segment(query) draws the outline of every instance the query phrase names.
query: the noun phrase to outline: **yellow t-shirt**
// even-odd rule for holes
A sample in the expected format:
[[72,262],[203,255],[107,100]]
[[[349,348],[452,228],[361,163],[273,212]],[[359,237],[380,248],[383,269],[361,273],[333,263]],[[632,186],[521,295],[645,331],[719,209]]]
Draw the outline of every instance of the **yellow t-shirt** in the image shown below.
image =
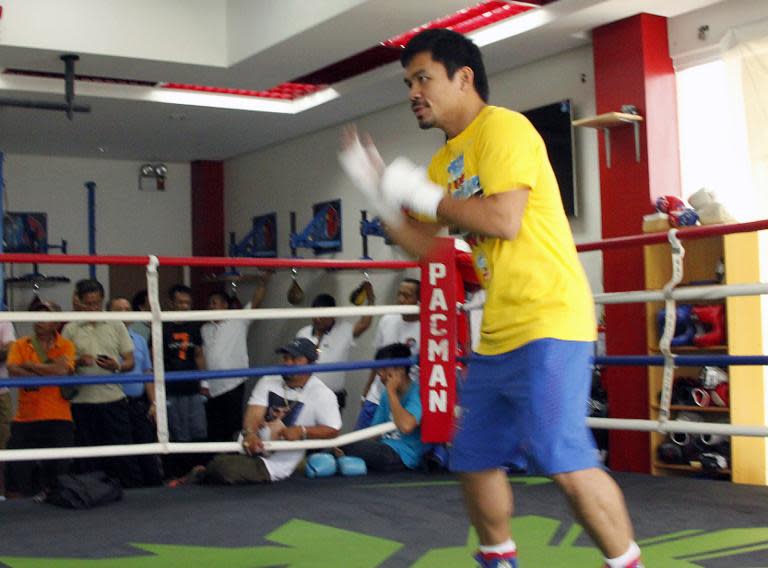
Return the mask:
[[467,128],[436,153],[429,167],[429,177],[449,192],[454,199],[480,198],[524,186],[530,190],[520,229],[514,241],[469,234],[464,236],[472,248],[475,270],[487,293],[478,352],[487,356],[508,352],[536,339],[551,338],[566,340],[593,341],[597,335],[593,301],[588,282],[577,254],[554,174],[542,138],[523,115],[501,107],[486,106]]

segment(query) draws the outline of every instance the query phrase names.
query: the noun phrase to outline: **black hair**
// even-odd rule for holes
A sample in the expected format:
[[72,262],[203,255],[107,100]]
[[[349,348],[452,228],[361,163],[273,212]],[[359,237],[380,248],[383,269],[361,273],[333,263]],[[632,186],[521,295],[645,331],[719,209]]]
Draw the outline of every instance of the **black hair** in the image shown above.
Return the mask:
[[119,296],[114,296],[110,298],[106,305],[107,311],[111,311],[112,303],[117,300],[124,300],[128,301],[128,297],[117,295]]
[[487,103],[489,98],[489,88],[487,76],[480,50],[476,44],[461,34],[450,30],[441,28],[425,30],[413,37],[406,46],[401,55],[400,59],[402,66],[406,67],[418,53],[429,52],[433,60],[440,63],[445,67],[448,77],[452,79],[457,70],[466,66],[473,70],[474,78],[473,82],[475,89],[482,100]]
[[82,299],[87,294],[94,292],[100,293],[103,299],[105,294],[104,289],[101,283],[94,279],[81,279],[75,285],[75,294],[77,298]]
[[402,283],[406,283],[415,285],[416,289],[416,293],[417,297],[420,297],[420,282],[418,279],[412,278],[405,278],[400,282]]
[[335,299],[332,295],[323,293],[316,296],[312,302],[311,307],[334,307],[337,305]]
[[142,307],[148,300],[148,293],[146,289],[143,289],[134,294],[131,300],[131,303],[133,311],[141,311]]
[[218,297],[225,302],[228,307],[232,307],[233,299],[228,293],[223,290],[214,290],[208,294],[207,299],[209,302],[213,297]]
[[192,295],[192,289],[186,285],[180,284],[176,284],[169,289],[168,294],[169,299],[174,300],[177,293],[181,293],[185,294]]
[[[377,350],[375,355],[374,360],[411,358],[412,355],[411,350],[406,344],[400,343],[393,343],[384,346]],[[402,366],[405,367],[406,373],[410,370],[410,364]]]

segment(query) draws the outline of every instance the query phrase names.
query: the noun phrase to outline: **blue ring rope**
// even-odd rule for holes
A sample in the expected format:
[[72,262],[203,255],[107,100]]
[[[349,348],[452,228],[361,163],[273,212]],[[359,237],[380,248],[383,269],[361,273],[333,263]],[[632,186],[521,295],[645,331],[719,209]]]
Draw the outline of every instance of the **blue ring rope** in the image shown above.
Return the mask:
[[[748,355],[744,356],[726,355],[676,355],[674,359],[676,366],[703,366],[708,365],[729,366],[733,365],[740,366],[768,366],[768,356],[762,355]],[[597,365],[624,366],[664,366],[664,356],[631,356],[615,356],[595,357],[593,362]]]
[[[190,380],[215,380],[236,377],[252,377],[256,376],[347,371],[413,365],[418,363],[418,357],[381,360],[368,360],[296,366],[284,365],[210,371],[174,371],[166,373],[166,383]],[[149,383],[154,381],[154,376],[150,374],[111,374],[94,376],[54,376],[18,379],[5,379],[0,382],[2,387],[17,388],[60,385],[119,384]],[[747,356],[721,355],[677,355],[674,362],[678,366],[703,366],[707,365],[730,366],[764,366],[768,365],[768,356],[761,355]],[[607,366],[664,366],[664,356],[654,356],[630,355],[628,356],[615,356],[593,357],[593,364]],[[461,362],[471,362],[474,356],[456,358]]]
[[[403,366],[418,364],[417,357],[407,358],[343,362],[308,365],[276,365],[272,366],[210,371],[172,371],[166,373],[166,382],[175,382],[188,380],[213,380],[236,377],[331,372]],[[129,384],[154,382],[154,376],[150,374],[109,374],[101,375],[53,376],[4,380],[0,381],[0,386],[14,388],[45,386],[56,386],[103,384]]]

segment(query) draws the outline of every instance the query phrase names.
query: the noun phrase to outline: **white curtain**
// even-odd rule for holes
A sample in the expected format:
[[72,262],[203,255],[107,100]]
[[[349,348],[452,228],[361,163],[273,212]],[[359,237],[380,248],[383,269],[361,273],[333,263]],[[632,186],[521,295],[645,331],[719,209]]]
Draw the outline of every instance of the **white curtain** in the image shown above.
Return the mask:
[[768,18],[749,25],[729,30],[720,41],[717,49],[710,50],[694,63],[688,58],[685,65],[679,66],[677,76],[681,171],[684,198],[703,187],[712,190],[737,220],[746,221],[768,218]]
[[754,197],[755,217],[768,218],[768,19],[747,26],[733,29],[725,36],[726,49],[723,58],[730,81],[732,96],[735,104],[740,101],[742,105],[746,138],[746,150],[749,163],[749,175]]

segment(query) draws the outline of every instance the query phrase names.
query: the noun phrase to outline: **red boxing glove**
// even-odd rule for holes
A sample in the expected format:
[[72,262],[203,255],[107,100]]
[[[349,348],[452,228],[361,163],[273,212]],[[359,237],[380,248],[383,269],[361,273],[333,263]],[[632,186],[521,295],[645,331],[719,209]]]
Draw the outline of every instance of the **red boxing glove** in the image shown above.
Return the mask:
[[661,196],[656,199],[656,209],[660,212],[669,214],[674,211],[685,209],[685,203],[679,198],[675,196],[670,195],[666,196]]
[[699,333],[694,336],[694,344],[699,347],[704,347],[725,344],[725,311],[723,305],[699,305],[692,308],[693,315],[701,323],[704,328],[704,333]]
[[710,390],[710,396],[711,402],[715,405],[719,407],[727,407],[729,404],[729,384],[725,382],[718,385],[714,389]]

